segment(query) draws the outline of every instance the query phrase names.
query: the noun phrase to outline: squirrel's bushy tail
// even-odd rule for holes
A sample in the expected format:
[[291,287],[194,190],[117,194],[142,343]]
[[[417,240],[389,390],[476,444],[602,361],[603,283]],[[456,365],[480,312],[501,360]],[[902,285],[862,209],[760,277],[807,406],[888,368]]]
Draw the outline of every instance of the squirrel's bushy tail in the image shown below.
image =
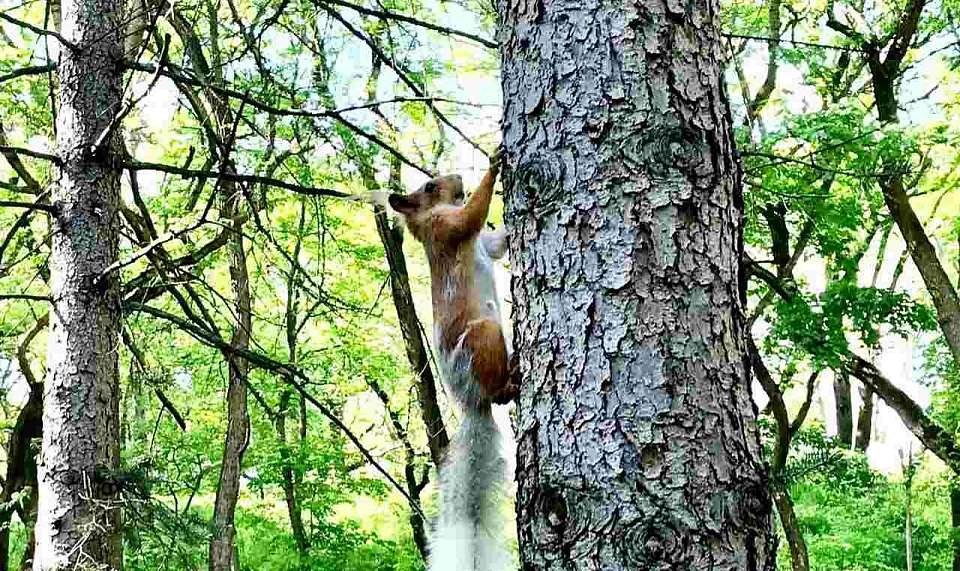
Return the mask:
[[500,507],[505,475],[505,462],[502,456],[499,430],[496,424],[489,403],[475,407],[467,407],[458,432],[449,446],[444,462],[439,471],[440,509],[430,542],[429,571],[506,571],[512,559],[506,548],[503,533],[505,523]]

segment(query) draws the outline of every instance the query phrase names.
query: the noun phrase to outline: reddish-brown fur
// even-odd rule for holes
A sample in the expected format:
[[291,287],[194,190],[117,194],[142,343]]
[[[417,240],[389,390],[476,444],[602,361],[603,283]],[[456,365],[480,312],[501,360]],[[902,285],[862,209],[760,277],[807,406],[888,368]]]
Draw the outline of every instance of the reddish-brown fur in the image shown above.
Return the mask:
[[459,343],[472,354],[472,370],[485,398],[496,403],[508,403],[516,394],[516,385],[512,383],[505,341],[500,323],[481,316],[480,303],[474,280],[475,242],[486,220],[498,171],[495,161],[466,205],[458,205],[463,196],[462,180],[457,175],[435,178],[410,195],[390,195],[390,205],[403,215],[412,234],[425,245],[431,272],[434,323],[438,330],[440,350],[449,354]]

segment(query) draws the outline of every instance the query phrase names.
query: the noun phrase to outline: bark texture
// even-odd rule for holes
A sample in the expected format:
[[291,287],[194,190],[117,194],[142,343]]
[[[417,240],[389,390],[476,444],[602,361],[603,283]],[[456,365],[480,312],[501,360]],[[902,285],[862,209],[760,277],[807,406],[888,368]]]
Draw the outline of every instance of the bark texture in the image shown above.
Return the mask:
[[50,289],[53,299],[47,361],[48,373],[44,394],[42,459],[39,468],[39,500],[34,569],[41,571],[68,569],[119,569],[121,561],[119,511],[114,504],[118,490],[112,477],[119,465],[119,401],[117,352],[120,310],[117,274],[103,275],[103,271],[117,260],[118,248],[120,171],[117,167],[118,136],[107,137],[101,146],[96,144],[119,110],[121,98],[122,0],[63,0],[60,32],[79,49],[62,48],[59,63],[59,112],[57,118],[57,152],[62,161],[51,201],[57,211],[53,218]]
[[771,560],[771,506],[748,388],[740,282],[742,195],[721,74],[717,2],[686,4],[663,0],[642,3],[559,0],[501,0],[503,66],[506,217],[511,233],[516,348],[523,377],[519,401],[517,481],[520,550],[525,570],[568,569],[765,569]]

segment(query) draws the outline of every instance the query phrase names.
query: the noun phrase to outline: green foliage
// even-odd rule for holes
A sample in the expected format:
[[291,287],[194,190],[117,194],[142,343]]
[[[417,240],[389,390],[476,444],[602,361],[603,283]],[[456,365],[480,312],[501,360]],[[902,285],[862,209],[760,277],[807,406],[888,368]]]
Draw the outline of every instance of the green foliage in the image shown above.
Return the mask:
[[799,293],[791,299],[777,301],[774,307],[775,319],[770,335],[765,338],[764,345],[768,352],[783,352],[798,349],[807,353],[817,367],[840,368],[844,359],[849,353],[847,335],[855,335],[867,347],[876,348],[879,344],[882,333],[906,336],[918,331],[932,331],[936,326],[935,316],[929,307],[913,300],[906,294],[878,288],[859,287],[847,280],[830,282],[825,291],[818,295]]
[[[904,481],[887,477],[872,470],[862,454],[845,451],[836,441],[824,438],[822,429],[812,425],[798,434],[795,456],[788,464],[787,487],[793,500],[799,526],[807,545],[811,569],[824,570],[892,571],[905,569],[906,490]],[[921,471],[921,477],[914,479],[911,490],[914,567],[917,571],[934,571],[948,568],[952,557],[950,539],[948,482],[925,466]],[[777,568],[790,570],[790,554],[782,544]]]

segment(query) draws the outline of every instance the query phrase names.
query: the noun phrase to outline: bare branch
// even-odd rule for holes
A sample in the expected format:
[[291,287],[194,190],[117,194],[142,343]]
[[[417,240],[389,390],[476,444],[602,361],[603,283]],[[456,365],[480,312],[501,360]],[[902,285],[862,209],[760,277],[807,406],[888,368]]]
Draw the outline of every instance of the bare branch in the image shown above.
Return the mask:
[[44,29],[29,23],[10,16],[7,12],[0,12],[0,18],[9,22],[19,27],[24,28],[40,36],[47,36],[55,38],[64,46],[75,52],[80,51],[80,46],[68,40],[56,31]]
[[355,199],[354,195],[333,189],[307,186],[287,182],[268,177],[257,175],[240,174],[229,172],[222,173],[211,171],[185,168],[159,163],[152,163],[136,161],[122,163],[123,168],[135,171],[153,171],[174,174],[186,178],[193,178],[220,179],[229,181],[262,185],[279,188],[310,196],[326,196],[347,199]]
[[17,69],[0,76],[0,84],[20,77],[34,75],[41,75],[56,70],[56,65],[53,61],[44,65],[30,66]]
[[403,14],[391,11],[373,9],[340,0],[313,0],[317,3],[330,4],[348,8],[362,14],[386,20],[392,20],[406,23],[432,30],[448,35],[461,37],[478,43],[487,48],[497,49],[498,45],[495,41],[467,32],[431,23]]

